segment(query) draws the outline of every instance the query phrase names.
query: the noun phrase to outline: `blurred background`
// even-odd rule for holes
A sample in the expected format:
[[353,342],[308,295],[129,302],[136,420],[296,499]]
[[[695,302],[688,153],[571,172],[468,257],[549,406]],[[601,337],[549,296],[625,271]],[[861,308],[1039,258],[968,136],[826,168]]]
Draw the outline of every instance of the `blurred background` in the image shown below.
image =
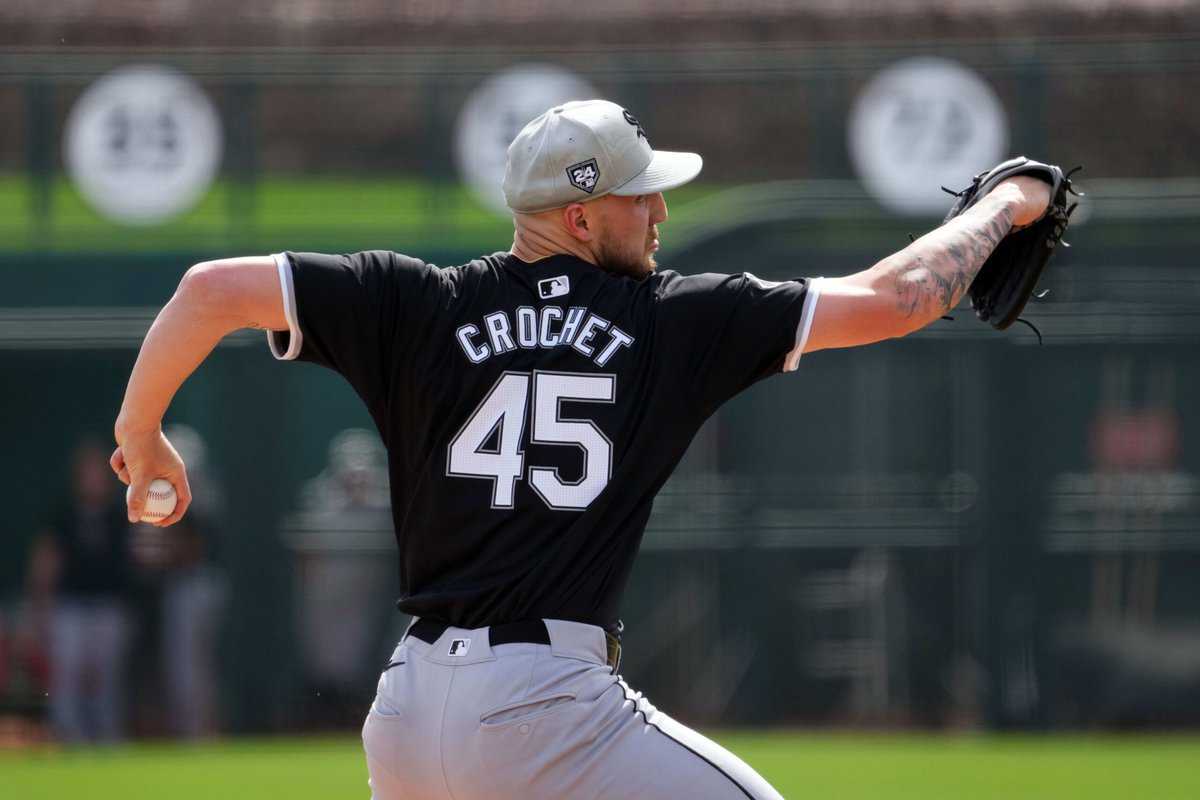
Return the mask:
[[749,270],[766,279],[845,274],[866,268],[938,223],[955,189],[998,160],[1019,153],[1073,168],[1087,196],[1027,318],[1039,328],[993,332],[966,309],[905,340],[806,356],[798,373],[769,379],[730,402],[709,423],[658,500],[624,605],[626,678],[674,716],[696,725],[1070,732],[1188,728],[1200,725],[1200,312],[1200,109],[1200,5],[1180,0],[1062,0],[1051,10],[1024,0],[667,1],[610,3],[191,0],[6,1],[0,5],[0,336],[0,485],[6,511],[0,538],[0,740],[9,744],[356,730],[405,619],[394,611],[396,575],[383,452],[364,409],[340,377],[314,366],[273,362],[260,332],[228,337],[173,401],[168,434],[189,462],[196,499],[188,521],[165,531],[122,523],[123,490],[105,464],[126,379],[146,328],[191,264],[214,257],[298,250],[392,249],[448,266],[510,246],[512,226],[498,195],[506,145],[525,122],[554,103],[602,95],[633,110],[658,148],[701,152],[706,169],[694,184],[669,194],[660,264],[684,272]]

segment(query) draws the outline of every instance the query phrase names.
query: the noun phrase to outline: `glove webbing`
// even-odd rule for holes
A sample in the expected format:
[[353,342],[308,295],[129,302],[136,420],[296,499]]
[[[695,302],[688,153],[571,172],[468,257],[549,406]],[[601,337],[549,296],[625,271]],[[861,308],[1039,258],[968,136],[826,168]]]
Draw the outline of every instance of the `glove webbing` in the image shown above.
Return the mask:
[[[1063,180],[1066,191],[1081,198],[1085,194],[1076,190],[1070,180],[1073,175],[1082,169],[1084,165],[1078,165],[1065,173]],[[1031,328],[1037,337],[1040,346],[1044,344],[1040,330],[1030,321],[1018,316],[1015,321],[1020,322]],[[1029,301],[1041,301],[1050,293],[1048,289],[1041,292],[1034,292],[1029,296]],[[942,185],[941,189],[955,198],[959,198],[973,187],[971,187],[957,192]],[[1061,221],[1064,226],[1078,206],[1078,202],[1074,202],[1066,209],[1065,218]],[[1060,238],[1059,240],[1064,248],[1070,248],[1070,243]],[[952,322],[954,318],[946,315],[941,318]],[[910,242],[915,241],[913,236],[910,232],[909,236]],[[1055,201],[1051,197],[1051,208]],[[1061,237],[1061,228],[1057,233]]]

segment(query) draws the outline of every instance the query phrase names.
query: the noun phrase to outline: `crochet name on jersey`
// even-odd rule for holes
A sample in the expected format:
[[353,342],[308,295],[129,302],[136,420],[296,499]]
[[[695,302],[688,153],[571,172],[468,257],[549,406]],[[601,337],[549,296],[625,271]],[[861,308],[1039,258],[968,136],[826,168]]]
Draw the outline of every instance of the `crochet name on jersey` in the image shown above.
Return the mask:
[[580,306],[562,307],[547,304],[539,309],[529,306],[518,307],[513,314],[500,310],[484,315],[481,327],[474,324],[461,325],[456,331],[456,338],[466,357],[473,364],[479,364],[496,355],[519,349],[550,349],[560,347],[571,347],[601,367],[605,366],[621,348],[632,346],[634,338],[608,321]]

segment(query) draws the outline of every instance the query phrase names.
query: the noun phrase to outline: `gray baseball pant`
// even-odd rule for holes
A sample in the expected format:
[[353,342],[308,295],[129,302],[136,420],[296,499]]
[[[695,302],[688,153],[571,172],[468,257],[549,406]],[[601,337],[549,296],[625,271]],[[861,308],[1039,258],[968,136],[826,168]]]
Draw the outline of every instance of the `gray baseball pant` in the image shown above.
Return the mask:
[[378,692],[362,730],[373,800],[535,800],[546,798],[645,800],[781,800],[781,795],[740,758],[664,714],[612,672],[606,661],[606,641],[602,628],[568,621],[545,620],[551,645],[516,643],[489,646],[488,629],[448,628],[432,645],[411,636],[400,641],[379,681]]

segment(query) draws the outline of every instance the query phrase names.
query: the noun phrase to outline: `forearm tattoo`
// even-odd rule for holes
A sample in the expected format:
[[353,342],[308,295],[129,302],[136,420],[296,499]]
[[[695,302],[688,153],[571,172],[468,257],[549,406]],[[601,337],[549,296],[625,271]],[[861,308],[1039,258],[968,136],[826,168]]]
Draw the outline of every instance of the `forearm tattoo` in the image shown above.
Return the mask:
[[955,307],[995,247],[1012,228],[1013,212],[1009,205],[1000,203],[981,203],[976,208],[927,234],[889,259],[888,274],[894,286],[898,309],[909,318],[935,318]]

